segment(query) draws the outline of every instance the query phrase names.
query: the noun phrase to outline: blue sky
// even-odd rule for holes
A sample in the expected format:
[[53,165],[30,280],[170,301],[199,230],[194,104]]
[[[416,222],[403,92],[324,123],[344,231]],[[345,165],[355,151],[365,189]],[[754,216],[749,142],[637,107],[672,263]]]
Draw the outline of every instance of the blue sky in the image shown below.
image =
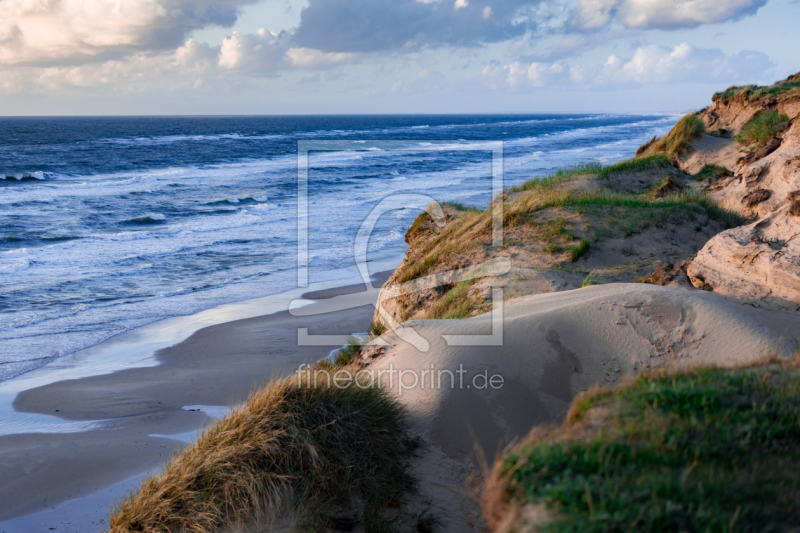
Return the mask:
[[800,71],[800,0],[111,0],[0,0],[0,115],[408,113],[680,112],[707,106],[713,92],[734,84],[769,83]]

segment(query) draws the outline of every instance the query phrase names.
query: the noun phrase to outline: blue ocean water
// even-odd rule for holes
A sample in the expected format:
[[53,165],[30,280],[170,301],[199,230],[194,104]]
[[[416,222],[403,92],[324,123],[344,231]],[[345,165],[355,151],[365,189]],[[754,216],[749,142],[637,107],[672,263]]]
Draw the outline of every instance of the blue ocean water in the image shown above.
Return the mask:
[[[510,186],[561,167],[592,161],[607,163],[629,157],[641,143],[672,128],[677,116],[574,115],[436,116],[170,117],[102,118],[0,118],[0,380],[10,378],[124,331],[166,317],[190,314],[222,304],[283,292],[297,286],[297,144],[299,140],[338,140],[342,149],[309,154],[309,281],[335,280],[352,261],[354,237],[366,215],[381,199],[396,193],[425,193],[436,199],[485,206],[490,202],[491,154],[485,150],[459,151],[458,145],[503,140],[505,186]],[[403,257],[405,229],[419,212],[399,209],[383,216],[370,241],[370,258]],[[402,151],[380,149],[380,141],[401,141]]]

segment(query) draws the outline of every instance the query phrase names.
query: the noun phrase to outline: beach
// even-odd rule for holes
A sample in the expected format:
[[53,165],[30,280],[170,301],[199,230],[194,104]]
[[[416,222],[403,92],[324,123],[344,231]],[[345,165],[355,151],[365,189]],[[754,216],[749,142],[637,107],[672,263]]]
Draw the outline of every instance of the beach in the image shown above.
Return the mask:
[[[55,528],[59,531],[88,531],[101,529],[115,498],[134,488],[139,477],[156,471],[215,418],[207,414],[206,406],[219,408],[211,413],[218,416],[244,400],[251,391],[273,378],[292,374],[303,363],[314,363],[336,347],[298,346],[297,327],[309,327],[309,334],[325,335],[357,333],[366,330],[374,312],[373,304],[309,317],[294,317],[287,311],[224,323],[199,330],[184,341],[156,353],[158,365],[124,370],[75,380],[59,381],[19,393],[14,402],[14,409],[23,413],[54,415],[66,421],[101,422],[95,428],[75,433],[24,433],[0,437],[0,502],[0,532],[29,531],[31,527]],[[365,291],[364,286],[349,285],[303,294],[304,299],[312,300]],[[382,284],[391,272],[373,275],[374,286]],[[314,308],[313,302],[304,311]]]

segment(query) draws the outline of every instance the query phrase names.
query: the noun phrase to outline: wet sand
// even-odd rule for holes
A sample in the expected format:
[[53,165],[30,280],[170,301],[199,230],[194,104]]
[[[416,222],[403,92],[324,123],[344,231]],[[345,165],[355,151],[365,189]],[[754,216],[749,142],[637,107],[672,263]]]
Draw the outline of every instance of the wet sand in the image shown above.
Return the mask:
[[[297,346],[297,327],[308,327],[310,334],[347,334],[366,330],[374,311],[372,304],[314,316],[295,317],[286,312],[230,322],[201,329],[183,342],[156,353],[159,366],[127,369],[110,374],[57,382],[22,392],[15,399],[14,408],[20,412],[47,414],[74,421],[103,421],[98,428],[76,433],[37,433],[0,436],[0,531],[6,529],[2,521],[48,510],[66,501],[87,496],[143,473],[155,470],[186,444],[182,441],[153,435],[178,435],[197,430],[214,420],[201,411],[188,411],[182,408],[191,405],[230,406],[241,402],[252,389],[274,377],[290,374],[301,364],[317,361],[335,347]],[[307,300],[365,291],[364,285],[355,285],[303,295]],[[390,273],[375,275],[376,287],[384,282]],[[58,531],[69,529],[68,525],[54,524]]]

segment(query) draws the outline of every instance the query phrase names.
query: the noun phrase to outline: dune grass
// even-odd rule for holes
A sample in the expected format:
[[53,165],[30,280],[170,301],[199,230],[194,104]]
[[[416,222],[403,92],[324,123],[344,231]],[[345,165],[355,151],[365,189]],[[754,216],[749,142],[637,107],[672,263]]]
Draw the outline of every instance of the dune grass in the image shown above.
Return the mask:
[[511,188],[511,192],[515,193],[529,191],[547,189],[569,181],[578,176],[590,174],[598,174],[603,171],[604,166],[596,162],[589,162],[558,170],[552,174],[531,179],[526,181],[520,185]]
[[600,283],[599,277],[596,273],[592,271],[585,277],[581,284],[581,288],[586,287],[597,285]]
[[598,178],[607,179],[612,175],[616,173],[629,172],[636,172],[654,169],[664,169],[675,166],[665,154],[655,154],[647,156],[635,158],[619,162],[615,164],[603,167],[598,173]]
[[735,140],[741,144],[746,145],[753,144],[759,146],[763,146],[768,141],[786,128],[789,123],[789,119],[787,115],[772,110],[760,112],[748,121],[741,129],[739,134],[735,136]]
[[527,440],[497,460],[483,503],[485,516],[496,525],[502,517],[517,517],[506,531],[534,530],[548,532],[668,532],[788,531],[800,522],[800,375],[797,358],[737,369],[702,369],[679,373],[645,375],[613,389],[596,389],[575,399],[563,428],[534,431]]
[[577,245],[572,247],[568,249],[568,254],[570,261],[574,263],[579,259],[585,255],[589,253],[590,247],[590,243],[588,239],[582,239]]
[[705,164],[698,173],[694,175],[694,180],[699,181],[712,180],[727,176],[732,175],[730,170],[722,166],[710,164]]
[[735,95],[752,87],[753,86],[731,86],[724,91],[715,93],[712,98],[712,101],[718,101],[716,100],[727,101]]
[[478,207],[470,205],[463,204],[462,202],[446,202],[441,205],[443,206],[447,205],[450,206],[458,211],[464,212],[465,211],[481,211]]
[[787,79],[768,86],[747,85],[745,86],[732,86],[722,92],[715,93],[712,99],[715,101],[720,100],[725,102],[734,96],[741,93],[745,96],[751,99],[758,99],[768,97],[776,97],[796,89],[800,88],[800,79]]
[[112,533],[145,532],[183,532],[212,533],[254,517],[265,522],[286,512],[292,513],[297,531],[321,531],[334,527],[343,510],[350,510],[353,521],[362,523],[365,531],[382,532],[393,530],[383,515],[386,508],[399,505],[416,485],[407,468],[417,443],[409,437],[405,412],[383,389],[367,383],[342,387],[332,385],[333,371],[317,369],[316,373],[272,381],[264,388],[251,394],[244,405],[206,430],[200,438],[181,452],[159,473],[144,480],[138,490],[120,503],[112,513],[109,524]]
[[[548,208],[555,207],[575,212],[620,208],[639,211],[656,219],[655,212],[688,212],[692,216],[704,213],[712,220],[720,222],[725,229],[741,225],[745,221],[740,215],[720,207],[712,200],[695,191],[683,191],[656,198],[649,194],[633,194],[608,191],[585,192],[570,186],[571,182],[587,174],[586,166],[572,168],[545,178],[531,180],[516,188],[518,193],[504,203],[503,224],[507,229],[522,224],[531,224],[531,215]],[[489,246],[491,242],[491,210],[475,211],[470,210],[440,229],[429,239],[420,239],[414,246],[406,261],[398,270],[398,282],[403,283],[429,274],[448,261],[477,248]],[[658,167],[671,164],[663,154],[641,158],[639,162],[626,161],[610,167],[618,169],[609,172]],[[555,239],[548,235],[548,227],[542,227],[539,236],[549,252],[555,254],[569,249],[566,238]],[[423,229],[433,224],[431,216],[424,212],[415,220],[407,234],[407,242],[412,242]],[[578,258],[587,251],[577,246],[574,253],[578,253]],[[604,167],[594,167],[593,175],[602,171]]]
[[480,303],[473,297],[468,294],[469,288],[475,283],[475,279],[461,281],[455,285],[436,303],[435,303],[427,314],[427,318],[438,319],[455,319],[464,318],[470,315],[473,310],[480,307]]
[[337,366],[344,366],[350,363],[359,353],[364,343],[356,337],[351,336],[346,339],[346,345],[339,350],[334,359],[334,364]]
[[601,179],[609,179],[614,173],[632,172],[671,167],[675,167],[669,158],[662,154],[655,154],[649,156],[630,159],[606,166],[596,162],[591,162],[560,169],[549,175],[532,179],[510,189],[513,192],[520,192],[551,189],[559,185],[572,180],[579,176],[586,175],[595,175]]
[[771,86],[752,88],[752,94],[758,98],[778,96],[800,87],[800,79],[794,79],[796,80],[791,80],[779,82]]
[[658,155],[666,156],[671,159],[673,159],[688,146],[690,141],[705,132],[705,128],[702,122],[696,114],[692,113],[687,115],[680,119],[669,133],[663,137],[659,138],[654,137],[647,143],[639,148],[636,153],[637,158]]

